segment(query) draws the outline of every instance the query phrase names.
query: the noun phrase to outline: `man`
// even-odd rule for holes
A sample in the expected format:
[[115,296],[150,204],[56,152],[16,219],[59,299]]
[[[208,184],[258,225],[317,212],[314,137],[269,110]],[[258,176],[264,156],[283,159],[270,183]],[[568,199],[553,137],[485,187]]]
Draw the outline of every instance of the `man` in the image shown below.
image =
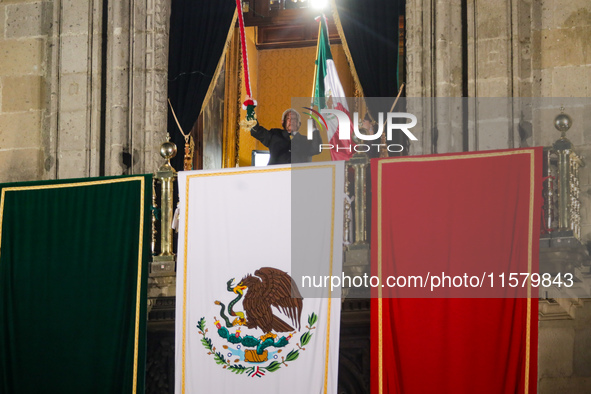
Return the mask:
[[273,128],[268,130],[258,124],[251,129],[251,135],[269,148],[270,154],[269,164],[283,164],[307,162],[311,161],[312,156],[320,153],[320,145],[322,141],[318,130],[314,129],[312,140],[308,140],[306,136],[299,133],[298,131],[301,125],[300,114],[295,110],[291,108],[285,111],[282,116],[282,123],[283,129]]

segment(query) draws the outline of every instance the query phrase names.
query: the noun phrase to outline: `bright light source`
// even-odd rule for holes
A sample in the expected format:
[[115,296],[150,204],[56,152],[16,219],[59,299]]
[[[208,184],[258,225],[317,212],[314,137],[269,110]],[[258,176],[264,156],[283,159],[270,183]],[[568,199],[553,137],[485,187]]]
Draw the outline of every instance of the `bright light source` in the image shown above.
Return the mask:
[[328,4],[328,0],[310,0],[311,7],[317,9],[322,9],[326,8]]
[[270,153],[269,151],[257,150],[253,150],[252,153],[251,165],[256,166],[267,166],[270,159]]

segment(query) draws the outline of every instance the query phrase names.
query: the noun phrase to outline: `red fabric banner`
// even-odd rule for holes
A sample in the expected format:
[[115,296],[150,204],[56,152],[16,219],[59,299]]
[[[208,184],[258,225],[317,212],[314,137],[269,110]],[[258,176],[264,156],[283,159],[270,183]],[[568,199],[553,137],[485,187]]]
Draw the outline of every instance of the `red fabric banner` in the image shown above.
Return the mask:
[[[538,273],[538,253],[542,187],[542,148],[525,149],[372,160],[372,275],[380,276],[382,285],[392,277],[397,279],[386,286],[376,288],[372,300],[372,340],[371,393],[536,393],[537,378],[537,288],[531,275]],[[509,285],[510,274],[517,274],[518,286]],[[402,282],[411,276],[415,276],[415,282]]]

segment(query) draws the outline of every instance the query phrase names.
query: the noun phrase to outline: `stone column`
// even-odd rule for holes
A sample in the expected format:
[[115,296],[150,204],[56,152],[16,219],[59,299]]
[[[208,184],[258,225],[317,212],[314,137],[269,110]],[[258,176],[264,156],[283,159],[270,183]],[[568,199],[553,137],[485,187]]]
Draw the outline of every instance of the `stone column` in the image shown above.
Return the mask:
[[48,44],[47,70],[48,74],[48,88],[50,92],[48,117],[45,123],[44,131],[47,135],[45,147],[46,152],[45,167],[49,178],[65,178],[95,176],[99,175],[100,167],[100,112],[101,60],[102,0],[54,0],[52,12],[53,16],[51,35]]
[[410,145],[412,155],[428,154],[432,152],[431,123],[432,118],[429,103],[429,98],[434,96],[434,88],[432,82],[433,56],[432,49],[432,26],[430,22],[434,17],[431,13],[431,0],[409,0],[406,4],[406,47],[407,81],[406,89],[408,100],[407,110],[417,116],[418,123],[412,131],[417,133],[420,142]]
[[170,0],[133,0],[129,2],[114,2],[109,11],[109,19],[107,57],[107,100],[105,170],[107,175],[153,172],[158,166],[160,144],[166,139],[168,46],[170,7]]
[[481,98],[496,97],[500,100],[472,100],[470,107],[470,150],[498,149],[528,146],[528,140],[531,136],[531,107],[519,97],[531,97],[532,70],[531,65],[531,19],[532,6],[530,1],[509,0],[498,2],[488,2],[477,0],[467,0],[468,54],[468,88],[470,97]]
[[[160,152],[160,145],[166,140],[167,132],[167,108],[168,62],[170,7],[170,0],[148,0],[146,8],[146,24],[145,69],[145,85],[144,89],[145,101],[143,128],[135,131],[144,135],[143,154],[142,160],[144,164],[142,172],[154,172],[159,166],[161,161]],[[134,168],[136,174],[138,169]]]
[[114,175],[129,174],[132,161],[130,119],[130,112],[133,90],[130,84],[131,53],[133,49],[130,38],[130,34],[132,15],[129,10],[133,1],[118,1],[109,3],[109,7],[107,27],[107,46],[106,69],[102,72],[106,72],[106,88],[105,149],[104,155],[105,165],[105,175]]
[[428,0],[411,0],[406,3],[407,19],[407,97],[425,97],[423,101],[409,100],[409,110],[415,114],[419,120],[419,127],[414,130],[421,134],[420,144],[412,144],[412,154],[440,153],[458,151],[462,149],[462,139],[461,114],[455,110],[455,100],[433,100],[429,98],[462,97],[462,35],[461,0],[448,1]]

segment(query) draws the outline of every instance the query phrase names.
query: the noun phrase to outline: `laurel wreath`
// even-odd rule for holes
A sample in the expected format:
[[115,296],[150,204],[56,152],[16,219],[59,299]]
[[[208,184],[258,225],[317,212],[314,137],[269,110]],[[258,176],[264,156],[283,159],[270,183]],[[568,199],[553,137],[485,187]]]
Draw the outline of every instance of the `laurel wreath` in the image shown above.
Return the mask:
[[[202,317],[197,324],[198,331],[202,336],[201,342],[208,351],[208,355],[213,355],[214,361],[225,369],[236,374],[242,374],[246,373],[250,375],[255,371],[255,367],[249,367],[235,363],[239,360],[235,360],[233,365],[230,360],[226,359],[220,351],[217,351],[210,338],[206,337],[207,331],[205,317]],[[264,366],[258,366],[259,370],[274,372],[278,370],[284,366],[287,367],[289,362],[295,361],[300,356],[300,350],[305,351],[304,347],[309,343],[313,335],[312,330],[317,328],[313,325],[318,321],[318,316],[313,312],[308,318],[307,331],[300,336],[300,342],[295,344],[299,349],[293,349],[284,357],[282,356],[280,361],[275,360]],[[278,352],[282,352],[280,348]]]

